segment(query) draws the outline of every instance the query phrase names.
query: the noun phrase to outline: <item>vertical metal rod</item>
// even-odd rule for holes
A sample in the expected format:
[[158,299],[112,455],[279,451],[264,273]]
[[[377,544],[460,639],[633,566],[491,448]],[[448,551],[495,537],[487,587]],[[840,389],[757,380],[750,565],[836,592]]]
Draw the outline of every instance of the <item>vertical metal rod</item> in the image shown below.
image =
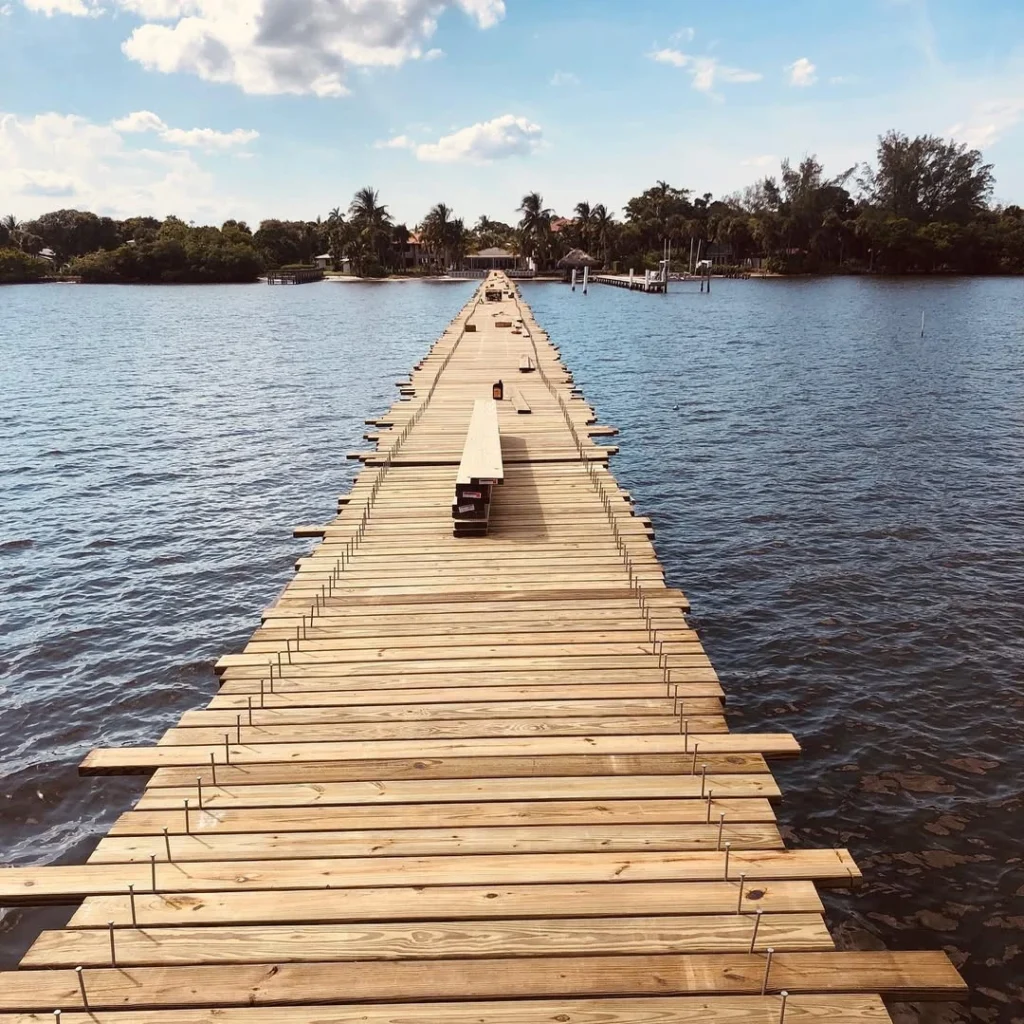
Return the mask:
[[691,771],[691,775],[696,775],[696,769],[697,759],[699,744],[695,743],[693,754],[692,764]]
[[741,873],[740,878],[739,891],[738,896],[736,913],[741,915],[743,905],[746,874]]
[[247,698],[248,724],[251,728],[253,724],[252,715],[252,697],[250,694]]
[[225,759],[225,764],[230,764],[230,755],[229,738],[229,734],[225,732],[224,737]]
[[724,863],[724,868],[723,879],[727,881],[728,880],[729,864],[729,859],[731,847],[731,843],[726,841],[724,848],[725,852]]
[[129,884],[128,887],[131,919],[133,927],[137,927],[137,921],[135,897],[133,884]]
[[774,947],[768,947],[766,951],[767,955],[764,974],[762,982],[761,995],[765,995],[768,987],[770,973],[774,951]]
[[260,681],[260,708],[262,709],[264,706],[264,681],[262,678]]
[[784,1024],[784,1020],[785,1016],[788,993],[785,989],[780,992],[781,1002],[780,1009],[779,1024]]
[[702,764],[701,789],[701,796],[704,797],[706,790],[706,786],[707,764]]
[[[720,851],[722,847],[723,830],[724,826],[725,814],[720,812],[719,816],[719,820],[717,837],[716,850]],[[710,805],[710,798],[709,803]]]
[[684,747],[684,752],[688,751],[688,721],[687,717],[682,719],[683,725]]
[[217,784],[216,765],[214,752],[210,751],[210,761],[212,777],[212,783],[215,787]]
[[754,952],[760,923],[763,912],[760,908],[756,911],[755,915],[749,950],[750,954]]
[[75,969],[77,975],[82,1002],[84,1007],[87,1011],[90,1009],[86,991],[83,968],[78,965]]
[[242,717],[239,713],[236,717],[236,743],[240,746],[242,742],[241,731],[241,721]]
[[108,924],[110,952],[111,967],[116,968],[117,964],[115,942],[115,929],[114,922],[110,921]]
[[[172,857],[169,838],[169,832],[167,827],[163,827],[163,835],[165,842],[166,857],[168,862],[172,862]],[[187,818],[187,811],[186,816]]]
[[[190,834],[189,805],[189,801],[186,797],[184,800],[184,807],[185,829],[186,834]],[[168,847],[168,858],[170,861],[169,849]]]
[[712,800],[712,792],[714,791],[708,790],[706,798],[706,818],[705,823],[709,825],[711,820]]
[[198,807],[201,811],[203,808],[202,783],[201,776],[196,778],[197,786],[197,799]]
[[156,854],[150,854],[151,868],[151,876],[152,890],[155,894],[157,892],[156,873]]

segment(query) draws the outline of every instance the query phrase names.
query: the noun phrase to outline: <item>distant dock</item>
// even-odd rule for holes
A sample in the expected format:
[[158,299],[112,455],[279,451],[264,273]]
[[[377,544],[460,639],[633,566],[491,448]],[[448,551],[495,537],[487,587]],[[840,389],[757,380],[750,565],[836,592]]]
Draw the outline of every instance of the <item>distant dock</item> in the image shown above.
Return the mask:
[[288,267],[268,272],[267,277],[267,284],[304,284],[323,280],[325,275],[323,269],[319,267],[313,266],[309,267]]
[[626,275],[613,275],[597,274],[591,276],[589,280],[594,283],[604,284],[636,291],[660,294],[666,292],[666,283],[659,274],[652,274],[648,276]]

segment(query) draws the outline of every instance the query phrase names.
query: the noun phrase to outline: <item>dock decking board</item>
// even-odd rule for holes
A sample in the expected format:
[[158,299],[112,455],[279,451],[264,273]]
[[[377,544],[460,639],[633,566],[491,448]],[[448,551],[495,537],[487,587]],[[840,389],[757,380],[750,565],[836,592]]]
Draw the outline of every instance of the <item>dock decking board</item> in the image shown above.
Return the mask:
[[[480,288],[399,387],[400,399],[375,421],[359,477],[330,523],[297,528],[296,535],[321,537],[242,651],[219,660],[220,690],[205,708],[188,712],[152,747],[95,750],[81,763],[82,774],[146,774],[149,784],[84,864],[0,871],[0,905],[81,904],[65,928],[42,933],[16,972],[0,973],[0,1024],[48,1021],[57,1007],[69,1024],[199,1024],[215,1017],[230,1024],[305,1024],[312,1012],[324,1024],[500,1024],[776,1023],[784,988],[795,1016],[877,1024],[890,1021],[879,997],[960,999],[965,987],[944,953],[835,952],[815,886],[853,887],[861,873],[846,850],[786,850],[770,802],[781,795],[764,758],[796,756],[800,745],[788,734],[728,731],[719,680],[686,616],[687,598],[665,584],[649,525],[610,474],[603,428],[511,281],[496,273]],[[496,413],[501,446],[468,453],[505,478],[492,489],[487,536],[453,537],[451,503],[473,408]],[[492,404],[490,387],[501,378],[507,398]],[[501,301],[483,301],[487,283]]]

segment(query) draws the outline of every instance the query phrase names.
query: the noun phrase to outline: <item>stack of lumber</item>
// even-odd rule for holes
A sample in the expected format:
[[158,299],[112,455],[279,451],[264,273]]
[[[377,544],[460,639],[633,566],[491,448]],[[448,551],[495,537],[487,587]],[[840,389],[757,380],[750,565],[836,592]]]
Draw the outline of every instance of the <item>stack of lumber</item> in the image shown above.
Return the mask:
[[243,650],[219,661],[221,687],[205,707],[187,712],[154,746],[94,750],[81,765],[85,775],[146,774],[145,790],[83,864],[19,867],[0,872],[0,905],[75,904],[69,922],[42,932],[16,971],[0,972],[0,1024],[49,1021],[60,1008],[65,1024],[648,1024],[889,1024],[883,999],[962,999],[964,984],[943,952],[837,951],[825,923],[818,887],[853,887],[861,874],[846,849],[786,849],[773,806],[781,795],[767,761],[800,752],[789,733],[728,730],[720,682],[686,614],[685,595],[666,585],[646,528],[586,433],[593,418],[526,305],[499,274],[509,316],[522,318],[539,368],[520,383],[533,410],[526,429],[509,402],[497,403],[505,482],[486,537],[461,542],[450,531],[451,478],[462,452],[448,443],[454,427],[467,431],[483,383],[514,374],[523,340],[505,347],[492,327],[462,331],[478,308],[478,292],[411,376],[416,395],[397,402],[381,420],[380,461],[365,466],[350,495]]
[[452,509],[455,536],[483,536],[487,533],[493,489],[503,482],[504,476],[496,401],[492,399],[476,399],[467,429],[462,456],[456,478],[454,503]]

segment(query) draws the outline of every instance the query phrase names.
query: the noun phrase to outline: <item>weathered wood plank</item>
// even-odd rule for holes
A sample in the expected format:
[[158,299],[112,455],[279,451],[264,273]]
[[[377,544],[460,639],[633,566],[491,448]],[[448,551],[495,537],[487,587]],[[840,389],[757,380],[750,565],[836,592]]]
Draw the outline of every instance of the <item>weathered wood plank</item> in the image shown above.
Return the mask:
[[[191,792],[189,829],[198,834],[227,833],[336,831],[346,829],[390,829],[531,826],[673,824],[717,823],[721,814],[730,823],[774,822],[775,816],[767,800],[713,798],[710,808],[700,798],[687,799],[576,801],[541,800],[520,802],[365,805],[325,805],[318,800],[303,806],[267,808],[221,808],[204,797],[204,809],[199,809],[196,789]],[[161,835],[165,827],[173,836],[184,832],[183,798],[170,810],[134,810],[121,815],[110,829],[109,836]]]
[[[411,1004],[316,1005],[315,1024],[550,1024],[551,1020],[577,1024],[778,1024],[779,1000],[776,996],[683,997],[602,999],[522,1000],[518,1001]],[[892,1024],[881,998],[868,995],[799,995],[789,998],[786,1011],[806,1024]],[[211,1024],[210,1010],[127,1010],[62,1014],[63,1024]],[[218,1024],[311,1024],[310,1009],[277,1005],[270,1008],[255,1007],[227,1007],[216,1010]],[[54,1024],[51,1013],[0,1015],[0,1024]]]
[[[190,799],[198,810],[200,795],[206,810],[250,808],[309,808],[318,813],[330,813],[328,809],[337,805],[349,810],[366,805],[403,805],[407,811],[417,804],[442,802],[600,800],[604,802],[629,799],[700,801],[701,813],[706,808],[701,798],[702,780],[699,775],[636,775],[608,776],[441,779],[401,779],[392,781],[251,783],[246,785],[203,785],[201,795],[194,780],[191,786],[148,786],[136,805],[136,811],[167,810],[182,812],[184,799]],[[730,801],[749,805],[753,796],[776,800],[781,794],[773,777],[767,773],[746,775],[712,774],[703,779],[704,789],[713,794],[712,821]]]
[[[755,938],[752,923],[745,915],[730,915],[529,919],[448,922],[362,922],[347,924],[304,924],[202,927],[176,926],[144,931],[130,927],[115,931],[116,965],[126,967],[172,965],[281,963],[546,956],[748,951],[753,938],[756,950],[829,950],[835,948],[819,914],[761,914]],[[109,967],[111,959],[108,934],[87,928],[44,931],[22,961],[23,968]]]
[[[302,1005],[391,1001],[460,1000],[680,994],[753,994],[761,992],[765,965],[764,955],[735,953],[644,956],[561,957],[484,960],[452,960],[378,962],[370,971],[365,963],[227,965],[184,967],[89,969],[83,973],[89,1006],[95,1009]],[[779,953],[773,960],[769,992],[814,993],[873,991],[887,997],[908,1000],[964,998],[966,987],[944,953],[878,952]],[[57,1007],[83,1010],[78,977],[72,970],[0,972],[0,1011],[7,1012]]]
[[[713,881],[725,879],[724,854],[716,852],[635,852],[625,854],[591,853],[493,855],[230,861],[156,862],[156,891],[188,893],[277,889],[320,889],[337,886],[349,887],[460,884],[509,884],[620,881]],[[124,895],[130,883],[140,892],[152,890],[151,866],[139,863],[91,863],[87,864],[16,868],[0,871],[0,907],[74,902],[91,895]],[[822,885],[849,887],[860,879],[860,871],[845,849],[738,851],[730,855],[729,880],[757,880],[814,880]]]
[[[225,833],[205,828],[186,834],[177,833],[165,841],[162,836],[117,835],[102,839],[88,859],[90,864],[147,861],[153,855],[164,859],[169,844],[174,865],[196,861],[214,862],[316,858],[400,857],[499,854],[654,851],[715,851],[720,841],[731,843],[733,851],[782,849],[782,839],[775,824],[725,823],[721,829],[716,825],[697,824],[529,826],[438,828],[410,828],[335,831]],[[197,827],[205,820],[206,812],[195,814]]]
[[397,758],[567,755],[669,753],[684,757],[697,745],[700,753],[760,753],[777,757],[798,755],[800,747],[789,733],[757,733],[691,734],[688,739],[677,735],[662,735],[507,738],[456,740],[378,741],[370,743],[325,742],[236,744],[228,731],[226,752],[224,745],[206,747],[174,746],[101,748],[88,754],[80,769],[85,774],[125,770],[207,765],[211,751],[220,760],[240,767],[263,763],[297,763],[315,761],[364,761],[377,758]]
[[[741,887],[735,882],[615,882],[600,883],[479,886],[467,885],[206,893],[193,895],[141,893],[135,896],[136,920],[141,929],[185,924],[190,926],[404,920],[466,920],[522,917],[647,916],[677,913],[695,915],[763,911],[767,913],[823,913],[823,906],[811,881],[755,881]],[[131,905],[125,895],[88,897],[70,920],[69,927],[106,928],[111,920],[118,927],[132,926]]]

